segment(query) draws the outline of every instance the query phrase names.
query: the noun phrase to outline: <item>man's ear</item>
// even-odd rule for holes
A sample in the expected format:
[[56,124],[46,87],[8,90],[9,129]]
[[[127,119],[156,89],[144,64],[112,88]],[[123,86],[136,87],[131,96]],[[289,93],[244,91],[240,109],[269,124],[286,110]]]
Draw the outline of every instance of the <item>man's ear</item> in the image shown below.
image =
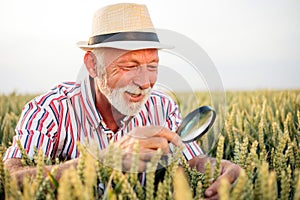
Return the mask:
[[96,56],[92,53],[93,52],[87,51],[84,57],[84,63],[89,74],[92,78],[95,78],[97,76],[96,65],[97,60]]

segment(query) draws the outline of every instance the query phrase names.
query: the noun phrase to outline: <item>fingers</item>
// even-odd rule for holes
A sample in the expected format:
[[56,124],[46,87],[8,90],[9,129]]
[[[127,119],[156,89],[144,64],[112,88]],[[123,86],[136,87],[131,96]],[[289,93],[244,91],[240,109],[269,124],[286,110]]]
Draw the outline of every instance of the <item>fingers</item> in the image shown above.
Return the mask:
[[132,158],[134,153],[133,149],[136,143],[138,143],[138,154],[139,158],[138,169],[140,171],[144,171],[146,167],[146,163],[150,161],[157,153],[157,150],[160,149],[162,150],[162,155],[166,155],[170,153],[169,142],[172,142],[174,145],[179,146],[183,145],[183,144],[180,138],[177,134],[172,132],[168,129],[164,127],[158,126],[150,126],[146,127],[138,127],[122,138],[119,143],[122,149],[123,157],[123,166],[125,170],[130,169],[132,164]]
[[143,138],[138,140],[134,138],[130,138],[130,136],[124,136],[128,138],[120,142],[120,145],[122,149],[127,151],[128,152],[132,152],[134,144],[134,143],[138,142],[139,144],[139,151],[137,152],[143,153],[141,152],[148,150],[146,149],[152,150],[156,150],[160,148],[165,156],[167,154],[170,152],[169,145],[168,141],[165,138],[161,137],[157,137]]
[[170,142],[179,147],[184,146],[182,142],[180,137],[175,133],[164,127],[158,126],[149,126],[145,127],[138,127],[122,138],[120,144],[123,149],[126,148],[133,146],[133,145],[137,140],[139,143],[141,148],[157,149],[160,148],[162,149],[164,154],[168,153],[169,151],[168,143]]
[[220,178],[219,180],[220,176],[214,183],[210,185],[210,186],[205,192],[205,197],[209,199],[218,199],[218,190],[220,183]]
[[170,152],[169,145],[168,141],[164,138],[160,137],[153,137],[146,140],[140,140],[139,142],[141,147],[145,149],[150,149],[155,150],[160,148],[165,156],[167,154]]
[[181,139],[178,134],[175,133],[170,131],[170,130],[164,127],[157,133],[157,135],[155,136],[163,137],[175,145],[179,147],[185,146],[184,145]]
[[[123,160],[122,164],[123,170],[128,171],[131,169],[132,165],[133,164],[132,159],[123,159]],[[148,161],[145,161],[139,160],[137,164],[138,165],[137,168],[137,172],[144,172],[146,170],[147,162]]]
[[[156,154],[157,156],[157,152],[158,151],[149,149],[145,149],[139,152],[138,153],[138,159],[144,161],[150,161]],[[128,159],[132,161],[133,158],[136,153],[131,152],[127,152],[123,154],[127,156],[127,160]]]
[[138,139],[154,137],[162,137],[164,138],[175,145],[180,147],[184,145],[182,142],[180,137],[175,133],[169,130],[168,128],[160,126],[148,126],[146,127],[138,127],[133,130],[129,135]]
[[222,168],[222,169],[221,173],[223,177],[227,177],[228,181],[232,184],[239,176],[242,169],[241,167],[235,164],[228,161],[223,161],[224,165]]
[[[156,150],[144,149],[144,150],[138,153],[138,157],[137,168],[138,172],[142,172],[146,170],[147,164],[147,163],[151,161],[152,158],[156,155],[157,155],[157,151]],[[134,162],[133,160],[134,154],[135,153],[129,152],[123,152],[123,170],[130,170]]]
[[226,178],[231,185],[238,177],[240,173],[241,168],[237,165],[225,160],[221,162],[222,166],[222,169],[221,174],[214,183],[211,184],[209,188],[205,191],[205,197],[207,197],[209,199],[217,199],[218,197],[218,189],[220,185],[221,179],[222,179]]

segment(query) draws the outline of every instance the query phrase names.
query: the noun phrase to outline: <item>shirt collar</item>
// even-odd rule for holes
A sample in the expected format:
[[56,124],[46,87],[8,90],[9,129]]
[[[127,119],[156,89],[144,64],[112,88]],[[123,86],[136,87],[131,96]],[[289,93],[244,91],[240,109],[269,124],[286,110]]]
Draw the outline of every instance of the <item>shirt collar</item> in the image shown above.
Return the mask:
[[[81,86],[82,100],[86,109],[87,115],[90,122],[94,129],[97,129],[100,124],[105,124],[101,115],[97,109],[95,103],[95,93],[91,87],[91,79],[92,79],[88,74],[87,77],[82,81]],[[125,116],[120,122],[120,128],[121,128],[127,124],[133,117],[134,116]]]
[[82,100],[86,109],[87,115],[89,120],[91,124],[95,129],[99,126],[103,119],[97,109],[95,105],[94,95],[91,87],[91,83],[90,79],[91,79],[89,75],[87,75],[87,76],[83,81],[81,84],[81,86]]

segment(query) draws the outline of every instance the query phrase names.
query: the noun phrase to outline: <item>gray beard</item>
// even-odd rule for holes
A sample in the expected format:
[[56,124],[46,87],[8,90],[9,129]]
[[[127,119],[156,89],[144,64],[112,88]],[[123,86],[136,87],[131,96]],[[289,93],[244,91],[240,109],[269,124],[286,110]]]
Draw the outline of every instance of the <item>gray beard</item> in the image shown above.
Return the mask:
[[[134,116],[139,113],[139,112],[142,108],[142,107],[146,102],[150,95],[152,90],[152,88],[144,89],[146,90],[141,90],[138,86],[134,85],[130,85],[120,88],[115,88],[113,89],[107,86],[106,81],[107,80],[101,80],[97,77],[97,84],[101,93],[105,96],[111,105],[122,114],[128,116]],[[145,96],[141,102],[132,102],[125,100],[123,96],[125,92],[129,92],[129,93],[145,95]]]

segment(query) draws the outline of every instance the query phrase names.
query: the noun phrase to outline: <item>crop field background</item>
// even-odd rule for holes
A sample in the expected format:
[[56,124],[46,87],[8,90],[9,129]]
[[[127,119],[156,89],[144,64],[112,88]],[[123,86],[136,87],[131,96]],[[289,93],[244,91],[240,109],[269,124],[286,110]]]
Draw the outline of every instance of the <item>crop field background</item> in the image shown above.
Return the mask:
[[[232,186],[226,180],[222,180],[219,192],[221,199],[300,199],[300,90],[287,90],[285,91],[262,91],[226,92],[226,109],[220,117],[224,122],[221,129],[218,124],[213,127],[210,134],[218,135],[218,143],[209,151],[210,156],[216,157],[216,165],[207,162],[205,166],[205,173],[200,173],[190,168],[182,158],[181,153],[174,153],[173,160],[164,168],[163,180],[157,182],[155,178],[157,165],[159,161],[160,151],[147,166],[147,185],[143,188],[138,180],[139,174],[135,172],[136,165],[132,166],[131,173],[123,173],[119,170],[121,166],[120,149],[112,143],[108,148],[104,162],[100,162],[88,153],[82,146],[78,145],[81,153],[80,160],[77,169],[71,169],[65,172],[60,180],[55,180],[55,168],[50,172],[45,170],[45,166],[50,163],[42,157],[42,152],[37,151],[34,160],[30,160],[23,154],[23,165],[37,166],[37,176],[25,178],[22,189],[18,187],[16,182],[4,168],[2,158],[6,149],[10,144],[15,133],[14,129],[18,120],[23,107],[35,95],[20,95],[13,93],[9,95],[0,95],[0,193],[1,199],[179,199],[203,199],[205,190],[211,184],[210,180],[216,178],[220,170],[219,163],[221,159],[228,159],[244,168],[239,178]],[[178,97],[181,110],[184,115],[193,109],[193,103],[188,93]],[[198,94],[203,105],[210,105],[209,95]],[[208,145],[204,138],[198,141],[201,146]],[[104,190],[99,190],[99,183],[105,186]],[[182,167],[178,167],[178,159],[181,159]],[[138,155],[133,157],[134,164]],[[55,161],[58,166],[60,161]]]

